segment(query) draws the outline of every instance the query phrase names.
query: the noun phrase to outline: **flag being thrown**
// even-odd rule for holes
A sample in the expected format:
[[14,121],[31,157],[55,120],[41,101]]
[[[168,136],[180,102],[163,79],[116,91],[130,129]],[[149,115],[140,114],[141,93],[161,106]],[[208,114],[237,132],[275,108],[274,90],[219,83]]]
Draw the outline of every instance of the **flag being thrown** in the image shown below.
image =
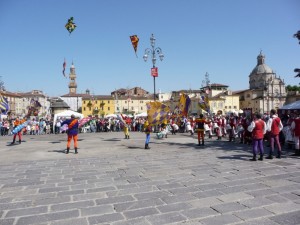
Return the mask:
[[134,35],[130,36],[130,39],[136,55],[136,57],[138,57],[137,54],[137,50],[139,39],[137,35]]
[[64,58],[63,69],[62,74],[63,72],[64,77],[66,77],[65,73],[66,65],[66,60]]

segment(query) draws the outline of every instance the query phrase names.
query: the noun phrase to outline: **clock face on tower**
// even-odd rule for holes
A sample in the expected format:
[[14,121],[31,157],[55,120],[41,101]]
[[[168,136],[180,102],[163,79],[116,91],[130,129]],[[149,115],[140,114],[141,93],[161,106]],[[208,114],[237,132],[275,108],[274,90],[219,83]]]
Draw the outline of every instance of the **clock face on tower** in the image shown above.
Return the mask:
[[76,89],[72,88],[71,87],[70,92],[75,92],[75,90]]

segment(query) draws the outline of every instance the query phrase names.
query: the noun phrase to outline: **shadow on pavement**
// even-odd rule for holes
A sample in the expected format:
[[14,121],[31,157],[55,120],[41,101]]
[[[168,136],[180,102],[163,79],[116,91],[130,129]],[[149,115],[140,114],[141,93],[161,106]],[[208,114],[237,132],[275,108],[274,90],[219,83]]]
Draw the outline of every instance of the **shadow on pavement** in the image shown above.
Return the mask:
[[50,152],[61,153],[65,154],[65,151],[67,150],[49,150],[51,151],[47,151]]

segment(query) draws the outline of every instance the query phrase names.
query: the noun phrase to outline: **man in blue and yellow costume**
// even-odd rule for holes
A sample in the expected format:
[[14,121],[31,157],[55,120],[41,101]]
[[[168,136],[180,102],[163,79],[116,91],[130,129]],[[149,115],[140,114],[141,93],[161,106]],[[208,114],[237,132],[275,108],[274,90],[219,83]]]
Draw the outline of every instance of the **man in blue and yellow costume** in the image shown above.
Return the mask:
[[145,148],[146,149],[150,149],[149,145],[150,139],[151,128],[148,121],[146,120],[144,124],[144,131],[146,135]]

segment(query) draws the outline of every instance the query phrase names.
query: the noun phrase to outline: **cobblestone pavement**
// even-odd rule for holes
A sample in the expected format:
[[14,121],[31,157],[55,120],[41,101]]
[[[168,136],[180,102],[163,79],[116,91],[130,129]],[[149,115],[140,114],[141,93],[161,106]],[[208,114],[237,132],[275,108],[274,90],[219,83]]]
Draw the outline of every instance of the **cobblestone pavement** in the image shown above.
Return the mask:
[[187,134],[170,135],[167,139],[158,140],[153,133],[151,137],[150,150],[144,150],[145,134],[131,132],[130,140],[124,139],[123,133],[79,134],[79,154],[75,155],[72,149],[69,155],[64,154],[66,143],[66,135],[24,136],[22,144],[10,146],[12,137],[0,137],[0,225],[83,225],[106,224],[116,225],[135,224],[155,225],[170,224],[192,224],[221,225],[227,224],[250,225],[258,224],[273,225],[291,225],[300,224],[300,157],[291,156],[292,152],[284,151],[283,158],[252,162],[251,146],[224,141],[206,140],[205,146],[197,146],[197,139]]

